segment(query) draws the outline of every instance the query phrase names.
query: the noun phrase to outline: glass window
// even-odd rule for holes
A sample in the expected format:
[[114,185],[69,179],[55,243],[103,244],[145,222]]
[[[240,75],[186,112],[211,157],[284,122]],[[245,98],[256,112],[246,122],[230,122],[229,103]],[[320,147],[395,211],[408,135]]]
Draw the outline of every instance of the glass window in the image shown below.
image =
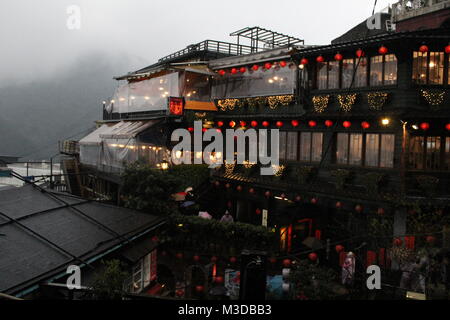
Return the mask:
[[383,83],[383,56],[381,55],[379,56],[375,56],[371,58],[370,79],[370,84],[371,86],[375,86],[382,85]]
[[343,60],[342,71],[342,88],[349,88],[352,82],[354,70],[354,59],[345,59]]
[[439,137],[427,137],[426,154],[426,167],[427,169],[438,170],[440,167],[440,162],[441,138]]
[[384,85],[392,85],[397,83],[397,60],[395,55],[394,54],[390,54],[385,56],[384,77]]
[[424,168],[423,163],[423,159],[425,151],[424,137],[420,137],[416,136],[417,137],[411,137],[410,141],[409,150],[409,167],[413,169],[417,169],[419,170]]
[[[355,87],[366,87],[367,85],[367,68],[368,64],[367,62],[367,58],[361,58],[358,66],[355,78]],[[359,58],[357,61],[358,62]]]
[[296,132],[289,132],[287,135],[287,152],[286,159],[291,161],[295,161],[297,160],[298,140],[298,133]]
[[215,99],[238,98],[289,94],[293,94],[296,84],[295,77],[297,68],[293,65],[292,67],[287,67],[283,68],[279,67],[268,70],[260,68],[256,71],[249,69],[244,73],[232,74],[228,73],[224,76],[218,76],[214,77],[212,92],[212,97]]
[[348,164],[348,153],[349,147],[348,134],[346,133],[338,133],[337,137],[337,141],[336,158],[338,164]]
[[446,170],[450,170],[450,137],[446,137],[445,144],[445,156],[444,169]]
[[300,135],[300,161],[308,161],[308,163],[311,159],[311,141],[312,133],[310,132],[302,132]]
[[311,150],[312,148],[311,157],[311,161],[314,162],[320,162],[322,158],[323,138],[323,133],[313,133],[312,138],[312,145]]
[[415,83],[420,84],[426,84],[427,82],[427,67],[428,53],[417,52],[413,52],[413,79]]
[[329,62],[328,73],[328,89],[335,89],[339,88],[339,72],[340,68],[339,65],[339,61],[331,61]]
[[349,164],[352,165],[361,165],[362,157],[362,134],[350,134],[350,138],[349,157]]
[[428,83],[431,84],[443,84],[444,66],[444,53],[442,52],[430,52],[430,60],[428,65],[429,67],[429,79]]
[[328,77],[327,63],[325,62],[323,63],[317,63],[317,85],[318,89],[327,89],[327,75]]
[[286,145],[287,133],[284,131],[280,131],[279,134],[279,156],[281,160],[286,160]]
[[366,140],[365,161],[365,165],[371,167],[378,167],[379,165],[379,153],[380,143],[379,134],[367,134],[366,136]]
[[394,161],[395,139],[395,135],[391,134],[382,134],[381,137],[380,161],[381,162],[379,166],[383,168],[393,168],[394,166]]
[[356,134],[338,133],[337,138],[336,160],[338,164],[361,165],[362,163],[362,134]]
[[182,91],[184,96],[186,100],[193,101],[204,101],[208,102],[211,98],[210,93],[211,95],[210,77],[206,75],[198,73],[188,72],[184,72],[184,78]]

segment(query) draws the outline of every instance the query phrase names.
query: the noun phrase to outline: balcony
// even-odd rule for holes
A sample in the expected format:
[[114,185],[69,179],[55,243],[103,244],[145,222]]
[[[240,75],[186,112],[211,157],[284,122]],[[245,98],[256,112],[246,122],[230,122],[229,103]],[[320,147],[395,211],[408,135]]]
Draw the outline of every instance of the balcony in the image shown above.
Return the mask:
[[397,22],[415,17],[441,10],[446,8],[450,8],[450,0],[402,0],[397,3],[392,5],[392,21]]

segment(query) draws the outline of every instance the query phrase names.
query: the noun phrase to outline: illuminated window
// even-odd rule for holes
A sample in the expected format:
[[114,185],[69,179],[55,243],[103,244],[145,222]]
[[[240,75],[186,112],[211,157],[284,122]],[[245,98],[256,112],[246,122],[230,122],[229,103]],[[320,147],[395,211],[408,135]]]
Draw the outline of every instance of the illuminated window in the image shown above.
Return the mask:
[[320,162],[322,157],[323,139],[323,133],[317,132],[313,133],[309,132],[302,132],[300,135],[300,161],[311,162]]
[[327,64],[326,62],[324,63],[317,63],[318,72],[317,73],[317,85],[318,89],[327,89],[327,79],[328,75]]
[[342,74],[342,88],[349,88],[352,83],[353,76],[355,64],[353,59],[344,59],[343,61]]
[[296,161],[297,160],[298,140],[298,133],[296,132],[289,132],[287,135],[287,141],[286,160],[292,161]]
[[336,160],[338,164],[357,165],[362,165],[362,134],[356,134],[338,133],[337,137],[336,154]]
[[328,71],[328,89],[338,89],[339,87],[339,75],[340,65],[339,61],[331,61],[329,62]]
[[389,85],[393,85],[397,83],[397,60],[395,54],[391,54],[387,55],[383,55],[375,56],[371,58],[370,72],[370,85],[372,86]]
[[427,53],[415,52],[413,54],[413,73],[412,77],[415,84],[425,84],[440,85],[444,83],[444,52],[431,52]]
[[410,138],[409,147],[408,160],[409,168],[419,170],[450,170],[450,137],[432,136],[428,137],[418,136],[414,136]]
[[366,134],[365,157],[365,166],[372,167],[392,168],[394,164],[393,162],[394,158],[394,146],[395,136],[391,134]]
[[286,145],[287,133],[284,131],[280,131],[279,134],[279,158],[282,160],[286,160]]
[[370,84],[371,86],[375,86],[382,85],[383,83],[383,56],[379,55],[381,56],[376,56],[371,58],[370,75]]

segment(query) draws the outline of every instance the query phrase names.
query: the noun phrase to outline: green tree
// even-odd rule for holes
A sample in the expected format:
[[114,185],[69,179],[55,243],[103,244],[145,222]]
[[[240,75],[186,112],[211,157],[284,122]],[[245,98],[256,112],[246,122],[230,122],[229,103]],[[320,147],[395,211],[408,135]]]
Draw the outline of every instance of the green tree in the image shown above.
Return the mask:
[[123,286],[124,282],[128,275],[120,261],[115,259],[116,260],[102,261],[104,268],[101,272],[96,274],[94,279],[93,286],[93,291],[96,298],[102,300],[118,300],[122,298],[123,294]]

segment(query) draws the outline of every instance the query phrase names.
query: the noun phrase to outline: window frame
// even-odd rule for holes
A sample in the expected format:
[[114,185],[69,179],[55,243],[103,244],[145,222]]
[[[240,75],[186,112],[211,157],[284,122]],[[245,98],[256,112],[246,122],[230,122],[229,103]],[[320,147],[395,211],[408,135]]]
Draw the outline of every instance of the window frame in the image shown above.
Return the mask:
[[[324,132],[310,131],[301,131],[297,140],[298,142],[298,157],[297,155],[298,162],[307,163],[319,163],[322,161],[323,157]],[[313,146],[314,138],[313,138],[315,134],[321,134],[321,145],[320,160],[318,161],[313,161]],[[303,160],[302,157],[303,151],[302,138],[302,134],[309,134],[309,151],[308,160]]]
[[[450,171],[450,160],[447,160],[446,155],[448,153],[450,158],[450,136],[446,135],[410,135],[408,143],[408,157],[407,166],[408,170],[417,171],[435,171],[433,172]],[[427,164],[428,164],[429,148],[429,138],[439,138],[440,147],[439,152],[439,165],[437,169],[428,167]],[[423,149],[420,153],[419,158],[423,168],[412,168],[411,158],[412,160],[411,145],[413,139],[421,139],[423,145]],[[446,151],[449,147],[448,152]],[[418,152],[414,154],[419,154]]]
[[[450,55],[442,51],[433,51],[431,50],[422,54],[426,54],[426,79],[425,83],[421,83],[417,81],[414,77],[415,63],[415,53],[422,53],[418,51],[412,51],[411,74],[411,81],[414,85],[421,86],[431,86],[442,87],[442,86],[446,87],[450,86]],[[442,69],[443,67],[442,78],[442,83],[438,84],[434,83],[430,83],[430,71],[431,53],[438,54],[443,54]]]

